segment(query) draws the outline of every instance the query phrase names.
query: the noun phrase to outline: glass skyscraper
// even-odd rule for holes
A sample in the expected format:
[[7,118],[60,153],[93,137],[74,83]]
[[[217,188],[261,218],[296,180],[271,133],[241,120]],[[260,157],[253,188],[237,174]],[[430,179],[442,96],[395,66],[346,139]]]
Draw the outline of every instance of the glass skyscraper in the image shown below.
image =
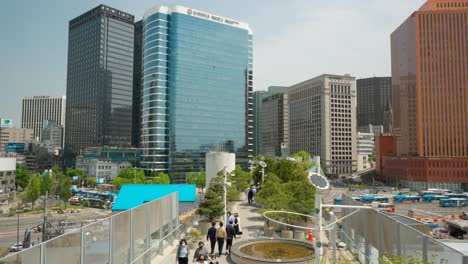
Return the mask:
[[75,157],[80,151],[88,147],[103,146],[128,146],[131,142],[132,115],[133,65],[134,33],[134,17],[129,14],[104,5],[100,5],[95,8],[77,17],[69,22],[68,72],[67,77],[66,132],[65,137],[66,159],[68,165],[72,165]]
[[253,152],[253,110],[252,71],[253,67],[252,54],[253,49],[252,32],[247,24],[201,11],[179,6],[170,7],[156,6],[145,13],[143,21],[143,51],[142,144],[144,151],[142,164],[148,170],[169,172],[174,182],[183,182],[187,172],[204,170],[205,153],[209,151],[222,151],[236,153],[237,162],[242,165],[247,165],[247,158],[251,157]]

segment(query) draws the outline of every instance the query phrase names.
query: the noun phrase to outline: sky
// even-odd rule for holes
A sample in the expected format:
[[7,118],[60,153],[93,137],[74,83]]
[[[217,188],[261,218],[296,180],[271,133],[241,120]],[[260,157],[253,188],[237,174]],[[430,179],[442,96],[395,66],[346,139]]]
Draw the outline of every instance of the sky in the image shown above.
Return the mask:
[[21,98],[25,96],[42,95],[61,96],[66,94],[67,49],[68,43],[68,21],[100,4],[105,4],[134,15],[136,20],[140,20],[146,10],[155,5],[182,5],[248,23],[253,30],[254,38],[254,90],[263,90],[272,85],[282,85],[289,86],[325,73],[336,74],[350,74],[358,78],[378,76],[390,76],[390,35],[409,15],[423,4],[425,0],[235,0],[158,0],[107,0],[103,1],[87,0],[17,0],[2,2],[2,15],[0,19],[0,105],[0,117],[13,119],[14,127],[20,127],[21,117]]

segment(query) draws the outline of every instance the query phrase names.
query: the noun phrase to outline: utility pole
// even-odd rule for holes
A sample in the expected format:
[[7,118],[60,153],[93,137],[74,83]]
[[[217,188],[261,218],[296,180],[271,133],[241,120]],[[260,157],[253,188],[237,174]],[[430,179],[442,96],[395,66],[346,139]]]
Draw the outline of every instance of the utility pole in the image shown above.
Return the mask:
[[46,191],[46,195],[44,201],[44,215],[42,234],[42,242],[46,241],[45,240],[46,223],[47,207],[48,191]]

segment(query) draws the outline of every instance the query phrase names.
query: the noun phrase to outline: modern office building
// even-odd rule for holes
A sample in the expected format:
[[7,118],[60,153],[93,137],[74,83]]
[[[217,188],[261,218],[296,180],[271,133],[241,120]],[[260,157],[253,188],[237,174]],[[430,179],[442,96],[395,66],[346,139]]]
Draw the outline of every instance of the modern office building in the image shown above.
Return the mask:
[[365,133],[372,133],[376,135],[379,135],[384,133],[384,129],[382,125],[364,125],[366,126],[362,126],[358,127],[358,132]]
[[34,132],[32,129],[18,128],[1,128],[0,133],[0,152],[5,151],[8,145],[8,143],[23,143],[30,142],[34,140]]
[[63,148],[63,127],[59,126],[53,121],[49,120],[45,120],[43,123],[43,127],[42,132],[41,141],[47,149],[49,153],[57,155],[59,155],[59,153]]
[[374,77],[370,78],[360,79],[356,80],[357,92],[357,123],[359,127],[370,125],[383,125],[384,121],[384,111],[387,104],[392,98],[392,92],[391,77]]
[[277,93],[277,94],[267,97],[262,100],[261,117],[261,155],[275,157],[280,157],[288,154],[289,136],[289,110],[288,93]]
[[34,96],[30,97],[22,97],[22,114],[21,127],[27,129],[32,129],[34,137],[37,141],[41,141],[41,135],[43,127],[43,121],[48,120],[54,121],[57,125],[61,126],[65,126],[65,120],[66,98],[65,96],[54,97],[50,96]]
[[137,147],[141,147],[141,133],[142,111],[142,59],[143,23],[142,19],[134,24],[134,38],[133,79],[133,99],[132,122],[132,146]]
[[220,151],[236,153],[236,162],[247,167],[247,159],[253,155],[253,93],[252,89],[253,75],[253,45],[252,32],[247,24],[231,19],[193,9],[180,6],[169,7],[157,6],[146,11],[143,21],[143,85],[142,146],[144,150],[142,165],[148,170],[169,171],[173,182],[184,182],[187,172],[204,170],[205,164],[205,154],[210,151]]
[[383,157],[383,178],[399,181],[401,185],[417,189],[428,188],[468,189],[468,105],[465,101],[468,96],[468,60],[466,54],[468,47],[467,37],[468,0],[457,1],[429,0],[417,11],[411,14],[391,35],[393,102],[393,128],[395,149],[391,152],[395,155]]
[[356,85],[355,78],[348,75],[341,76],[337,75],[324,74],[315,78],[294,85],[289,88],[290,116],[289,122],[290,126],[289,131],[290,152],[293,153],[301,151],[306,151],[312,156],[320,156],[322,166],[327,174],[340,175],[350,175],[357,166],[356,161]]
[[271,96],[278,93],[284,92],[289,88],[285,86],[270,86],[267,91],[255,91],[253,97],[253,110],[254,114],[253,121],[254,130],[253,147],[253,155],[255,156],[260,155],[261,141],[261,116],[262,100],[267,97]]
[[84,148],[96,146],[127,146],[131,145],[132,123],[133,66],[134,46],[134,17],[127,13],[104,5],[100,5],[95,8],[77,17],[69,22],[68,64],[67,79],[67,93],[65,146],[66,158],[67,163],[73,163],[77,154]]

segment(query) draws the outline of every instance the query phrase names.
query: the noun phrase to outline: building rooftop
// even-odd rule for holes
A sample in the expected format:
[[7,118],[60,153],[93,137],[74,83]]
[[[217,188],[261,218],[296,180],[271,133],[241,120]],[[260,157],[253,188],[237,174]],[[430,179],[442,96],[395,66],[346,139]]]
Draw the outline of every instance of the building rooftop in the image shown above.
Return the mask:
[[162,197],[174,192],[178,192],[178,198],[179,202],[196,202],[196,185],[192,184],[126,184],[128,185],[123,185],[112,208],[113,211],[120,211],[127,210],[133,208],[142,204]]

